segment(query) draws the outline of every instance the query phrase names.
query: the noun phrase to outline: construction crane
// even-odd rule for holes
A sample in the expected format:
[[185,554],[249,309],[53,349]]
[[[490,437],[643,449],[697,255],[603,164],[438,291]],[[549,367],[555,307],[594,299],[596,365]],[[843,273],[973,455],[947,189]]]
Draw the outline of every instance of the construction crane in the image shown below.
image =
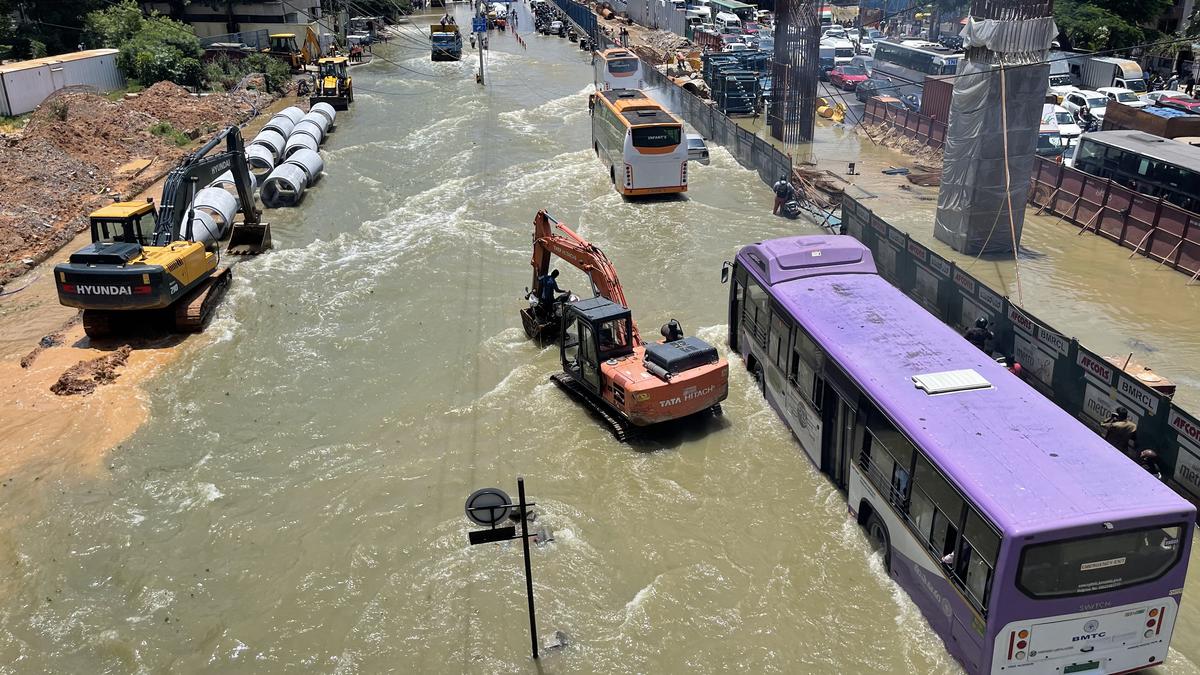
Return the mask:
[[[237,208],[244,220],[229,223],[227,253],[256,254],[271,248],[270,226],[260,220],[239,128],[230,126],[196,151],[186,156],[167,176],[157,211],[152,200],[113,203],[90,214],[91,244],[71,255],[68,262],[56,265],[54,272],[60,304],[81,309],[84,330],[92,339],[162,327],[177,332],[198,332],[203,328],[230,283],[230,268],[220,266],[219,242],[227,232],[213,232],[190,206],[198,188],[207,186],[224,173],[231,172],[237,192]],[[210,154],[223,140],[227,148],[222,152]]]
[[[662,327],[663,342],[645,343],[631,316],[614,266],[603,252],[542,210],[535,216],[533,239],[533,289],[525,294],[531,305],[520,312],[527,336],[542,343],[558,339],[563,371],[550,376],[553,382],[600,417],[620,442],[626,441],[637,427],[645,427],[707,411],[720,413],[720,404],[728,395],[728,365],[713,345],[697,337],[684,337],[678,323],[673,320]],[[542,279],[547,275],[552,257],[557,257],[587,274],[595,297],[580,300],[571,295],[540,303]]]

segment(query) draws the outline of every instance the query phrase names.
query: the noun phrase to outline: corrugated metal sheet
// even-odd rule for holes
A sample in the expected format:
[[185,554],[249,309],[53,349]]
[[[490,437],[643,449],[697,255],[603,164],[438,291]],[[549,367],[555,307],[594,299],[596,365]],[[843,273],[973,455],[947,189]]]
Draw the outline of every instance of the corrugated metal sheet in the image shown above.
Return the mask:
[[124,84],[124,79],[116,64],[118,51],[114,49],[100,49],[31,60],[0,66],[0,114],[11,116],[30,112],[55,91],[68,87],[89,87],[101,92],[106,92],[122,88]]
[[927,76],[924,85],[920,113],[941,122],[948,123],[949,114],[953,90],[954,75],[944,75],[940,76]]

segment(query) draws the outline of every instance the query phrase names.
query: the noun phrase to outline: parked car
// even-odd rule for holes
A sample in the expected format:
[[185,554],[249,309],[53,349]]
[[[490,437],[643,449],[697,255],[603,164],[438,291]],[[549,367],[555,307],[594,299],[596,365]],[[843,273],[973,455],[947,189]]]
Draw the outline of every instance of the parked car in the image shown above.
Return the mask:
[[1161,98],[1190,98],[1185,92],[1174,90],[1158,90],[1149,92],[1141,96],[1141,99],[1147,103],[1153,105],[1158,103]]
[[556,35],[561,36],[565,35],[564,25],[562,21],[552,21],[549,26],[548,31],[550,35]]
[[1105,95],[1109,100],[1118,102],[1131,107],[1138,108],[1146,107],[1149,104],[1141,99],[1136,93],[1128,89],[1117,87],[1100,87],[1096,91]]
[[899,98],[902,104],[909,110],[913,112],[920,112],[922,101],[922,93],[910,93],[900,96]]
[[845,32],[846,38],[852,42],[858,42],[861,36],[860,32],[858,28],[847,28]]
[[866,81],[869,78],[864,68],[849,65],[837,66],[830,71],[829,80],[832,85],[844,90],[851,91],[855,89],[859,83]]
[[869,56],[860,55],[852,58],[852,59],[849,65],[859,67],[864,69],[869,77],[873,76],[874,66],[874,59]]
[[847,34],[846,29],[840,26],[832,26],[823,31],[821,38],[822,40],[831,39],[835,39],[842,40],[847,39]]
[[862,35],[859,39],[855,41],[856,49],[859,54],[873,54],[874,50],[875,42],[872,38]]
[[1076,139],[1083,133],[1077,122],[1074,115],[1061,106],[1050,104],[1044,104],[1040,128],[1040,133],[1056,133],[1068,141]]
[[710,155],[703,137],[696,134],[687,134],[688,150],[688,160],[697,162],[702,165],[706,165],[710,164]]
[[1077,117],[1082,109],[1086,108],[1090,109],[1092,114],[1101,120],[1104,116],[1108,100],[1105,95],[1095,91],[1079,89],[1064,94],[1062,107]]
[[896,88],[894,84],[891,80],[884,78],[870,78],[858,84],[855,90],[855,98],[859,101],[864,103],[873,96],[890,95],[894,93]]

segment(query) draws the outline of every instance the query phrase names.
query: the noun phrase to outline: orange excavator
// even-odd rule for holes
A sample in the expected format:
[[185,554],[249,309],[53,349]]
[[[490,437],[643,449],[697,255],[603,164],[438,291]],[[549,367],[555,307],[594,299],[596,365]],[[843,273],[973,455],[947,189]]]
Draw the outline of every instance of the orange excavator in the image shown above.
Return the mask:
[[[678,322],[673,320],[662,327],[663,341],[644,343],[627,307],[622,287],[612,264],[604,253],[543,210],[535,216],[533,240],[533,290],[526,293],[530,306],[520,311],[527,336],[542,343],[558,340],[563,371],[550,376],[552,381],[603,419],[619,441],[627,441],[634,430],[704,412],[720,413],[720,404],[728,395],[728,364],[714,346],[697,337],[684,337]],[[565,292],[557,297],[544,292],[552,255],[576,267],[589,277],[594,297],[581,300]]]

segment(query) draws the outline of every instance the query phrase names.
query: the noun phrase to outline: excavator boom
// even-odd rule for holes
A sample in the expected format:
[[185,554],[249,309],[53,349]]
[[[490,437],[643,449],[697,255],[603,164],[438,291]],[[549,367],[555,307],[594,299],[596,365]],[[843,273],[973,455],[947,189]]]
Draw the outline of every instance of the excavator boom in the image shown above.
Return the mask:
[[[536,296],[540,291],[540,280],[549,272],[551,257],[555,256],[582,271],[589,277],[595,294],[622,306],[629,307],[614,266],[602,250],[588,242],[566,225],[556,220],[544,210],[540,210],[534,219],[533,252],[531,263],[533,270],[532,292]],[[632,330],[634,344],[639,346],[642,342],[635,323]]]

